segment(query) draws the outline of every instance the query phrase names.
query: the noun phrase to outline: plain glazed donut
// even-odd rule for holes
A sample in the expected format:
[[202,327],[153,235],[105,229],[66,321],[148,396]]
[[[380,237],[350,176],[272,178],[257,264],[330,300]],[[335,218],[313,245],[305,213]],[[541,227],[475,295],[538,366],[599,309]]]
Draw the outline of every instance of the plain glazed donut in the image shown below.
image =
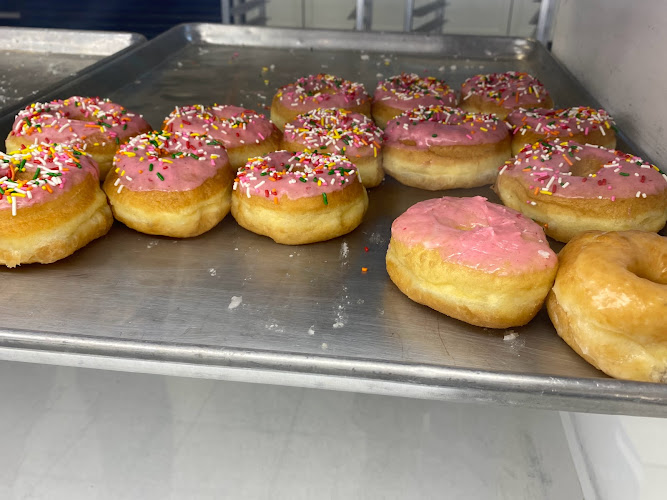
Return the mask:
[[365,89],[363,84],[354,82],[328,74],[318,74],[303,77],[292,83],[280,88],[273,98],[271,108],[271,120],[280,130],[284,130],[284,125],[293,120],[300,114],[319,108],[341,108],[362,114],[371,117],[371,100]]
[[379,82],[374,94],[371,108],[373,119],[383,130],[386,126],[388,121],[406,111],[422,106],[438,105],[448,107],[456,107],[458,99],[455,93],[441,80],[431,77],[421,77],[415,74],[402,73]]
[[477,75],[467,79],[462,85],[460,108],[470,112],[493,114],[504,120],[512,110],[520,108],[553,108],[553,102],[549,94],[540,81],[527,73],[510,71],[511,72]]
[[614,121],[603,109],[597,110],[587,107],[573,107],[564,109],[553,110],[549,109],[535,109],[531,110],[519,109],[512,112],[508,115],[507,120],[513,128],[512,149],[512,154],[517,155],[526,146],[539,141],[570,140],[583,144],[588,143],[611,149],[616,148],[616,138]]
[[380,184],[384,177],[384,172],[382,168],[382,131],[374,124],[372,120],[364,115],[341,109],[333,109],[317,109],[299,116],[294,120],[285,125],[283,140],[283,149],[291,151],[313,151],[343,155],[347,157],[356,167],[361,181],[366,188],[375,187]]
[[294,245],[324,241],[349,233],[360,224],[368,206],[368,198],[365,189],[359,180],[354,165],[343,156],[314,153],[292,153],[285,151],[279,151],[262,158],[251,159],[237,174],[232,201],[232,215],[241,226],[258,234],[268,236],[278,243]]
[[209,230],[219,223],[230,210],[234,172],[230,167],[225,149],[219,141],[197,134],[170,133],[162,131],[154,131],[134,138],[120,148],[114,159],[114,167],[103,184],[115,218],[131,228],[144,233],[182,238],[197,236]]
[[113,157],[118,147],[132,137],[151,130],[150,126],[142,117],[107,99],[74,96],[64,100],[56,100],[45,103],[34,103],[18,113],[12,129],[6,140],[7,151],[11,152],[31,144],[44,143],[75,143],[94,159],[99,167],[101,181],[105,178],[112,165]]
[[467,113],[458,109],[439,106],[428,106],[408,111],[390,121],[385,131],[384,155],[383,164],[386,172],[403,184],[429,190],[475,187],[493,183],[498,169],[510,156],[510,137],[507,124],[494,116]]
[[659,231],[667,220],[667,176],[656,167],[636,156],[591,145],[566,142],[540,142],[522,150],[516,158],[501,168],[495,188],[504,204],[524,214],[544,226],[547,234],[558,241],[567,242],[577,233],[588,230],[600,230],[607,231],[637,229],[649,231]]
[[552,285],[558,264],[557,257],[550,248],[541,227],[519,213],[500,205],[489,203],[484,197],[462,198],[445,197],[420,202],[410,208],[393,222],[389,247],[386,257],[387,270],[391,279],[404,294],[414,301],[428,306],[444,314],[477,326],[493,328],[504,328],[523,325],[530,321],[541,307]]
[[548,313],[559,335],[585,360],[612,377],[640,381],[667,382],[667,238],[641,231],[607,232],[592,231],[576,235],[559,254],[560,266],[553,289],[550,293],[547,302]]
[[81,150],[73,146],[45,144],[31,146],[8,154],[0,153],[0,263],[8,267],[31,263],[50,263],[67,257],[93,240],[108,233],[113,221],[107,201],[99,185],[99,173],[96,163]]
[[281,133],[273,123],[263,115],[251,110],[236,106],[228,105],[214,105],[209,107],[200,105],[177,107],[165,120],[163,129],[169,132],[194,133],[202,134],[222,142],[226,149],[232,168],[236,170],[244,165],[249,158],[264,155],[276,150],[280,149]]

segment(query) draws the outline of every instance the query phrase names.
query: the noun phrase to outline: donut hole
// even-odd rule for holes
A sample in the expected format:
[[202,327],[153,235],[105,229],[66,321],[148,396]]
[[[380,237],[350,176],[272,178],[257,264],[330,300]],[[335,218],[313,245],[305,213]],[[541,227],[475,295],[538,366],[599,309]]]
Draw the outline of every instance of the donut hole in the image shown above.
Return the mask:
[[573,164],[569,170],[573,176],[582,177],[588,177],[600,171],[602,167],[599,161],[591,158],[583,158],[580,160],[575,160]]

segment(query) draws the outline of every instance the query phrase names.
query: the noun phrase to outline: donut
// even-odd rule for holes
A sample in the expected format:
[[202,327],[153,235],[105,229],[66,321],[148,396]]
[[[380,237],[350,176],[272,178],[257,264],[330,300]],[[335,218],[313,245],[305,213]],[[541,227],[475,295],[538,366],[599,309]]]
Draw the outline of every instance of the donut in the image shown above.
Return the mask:
[[300,78],[295,82],[282,87],[277,92],[272,100],[271,111],[271,120],[280,130],[284,129],[285,124],[293,120],[300,114],[319,108],[336,108],[345,109],[366,115],[371,116],[370,98],[362,84],[354,82],[328,74],[321,74]]
[[107,233],[114,222],[106,198],[99,185],[99,174],[97,166],[90,156],[75,146],[56,144],[35,144],[8,154],[0,153],[0,263],[10,268],[21,264],[36,263],[46,264],[65,258],[95,239]]
[[232,200],[232,215],[241,226],[257,234],[268,236],[278,243],[293,245],[324,241],[349,233],[360,224],[368,206],[368,198],[365,190],[357,175],[354,165],[342,156],[330,154],[278,151],[263,157],[252,159],[237,173]]
[[143,233],[181,238],[197,236],[209,230],[219,223],[230,210],[234,172],[230,166],[226,152],[221,142],[199,134],[182,134],[178,132],[153,131],[133,138],[119,149],[114,159],[114,168],[107,177],[103,186],[108,197],[114,217],[129,227]]
[[446,197],[428,200],[415,204],[393,221],[386,263],[389,276],[399,289],[412,300],[447,315],[474,325],[491,328],[504,328],[523,325],[530,321],[541,307],[552,285],[558,267],[558,259],[547,243],[545,234],[538,225],[514,210],[488,202],[485,198],[477,196],[469,198]]
[[282,148],[291,151],[303,151],[310,150],[322,153],[332,153],[346,156],[355,166],[363,185],[367,188],[374,187],[380,184],[384,177],[384,172],[382,168],[382,132],[371,119],[364,115],[346,110],[340,109],[318,109],[301,115],[285,125]]
[[540,81],[527,73],[510,71],[511,72],[477,75],[467,79],[462,84],[460,108],[470,112],[494,114],[504,120],[512,110],[520,108],[553,108],[553,102],[548,92]]
[[177,107],[164,121],[163,129],[169,132],[196,133],[205,135],[222,142],[226,149],[230,164],[235,170],[243,166],[249,158],[263,155],[276,150],[280,149],[281,133],[273,123],[263,115],[249,109],[231,105],[216,105],[210,106],[197,105]]
[[640,231],[603,232],[590,231],[575,236],[559,254],[560,266],[554,286],[547,299],[547,310],[559,336],[588,362],[605,373],[615,378],[667,383],[667,239],[656,234]]
[[406,111],[421,106],[439,105],[449,107],[455,107],[458,100],[456,94],[443,81],[433,77],[421,77],[416,74],[401,73],[381,81],[378,84],[373,97],[371,108],[373,118],[378,125],[384,129],[388,121]]
[[567,242],[577,233],[588,230],[600,230],[605,231],[639,229],[649,231],[659,231],[667,220],[667,175],[655,166],[636,156],[588,144],[582,145],[572,141],[558,142],[539,142],[522,150],[516,158],[505,165],[500,170],[495,189],[504,204],[523,213],[545,227],[546,234],[559,241]]
[[385,128],[383,165],[386,172],[403,184],[429,190],[474,187],[492,183],[496,179],[498,168],[511,156],[510,147],[511,141],[507,124],[494,116],[468,113],[457,109],[437,106],[421,107],[406,112],[391,120]]
[[531,110],[519,109],[512,112],[508,115],[507,120],[513,128],[512,147],[512,154],[516,155],[526,146],[541,140],[550,141],[559,139],[564,140],[572,140],[583,144],[588,143],[611,149],[616,148],[616,138],[614,121],[603,109],[598,110],[588,107],[573,107],[558,110],[544,109],[535,109]]
[[114,155],[118,147],[132,137],[151,130],[150,126],[142,117],[109,100],[96,97],[86,97],[74,96],[63,100],[55,100],[45,103],[34,103],[18,113],[12,128],[6,140],[7,151],[12,151],[30,144],[45,143],[68,143],[74,141],[97,162],[100,172],[100,180],[104,179],[111,167]]

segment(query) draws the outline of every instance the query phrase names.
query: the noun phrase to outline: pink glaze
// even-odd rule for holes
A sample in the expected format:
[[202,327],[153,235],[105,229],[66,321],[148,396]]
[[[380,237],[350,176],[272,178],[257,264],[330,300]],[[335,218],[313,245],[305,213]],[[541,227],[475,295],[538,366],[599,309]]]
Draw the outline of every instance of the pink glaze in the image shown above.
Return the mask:
[[511,109],[522,107],[534,107],[540,105],[542,100],[548,96],[548,92],[540,81],[527,73],[510,71],[505,73],[496,73],[485,75],[477,75],[466,80],[462,85],[462,101],[466,100],[473,95],[477,95],[486,101],[494,102],[504,108]]
[[279,89],[276,96],[283,106],[301,111],[305,111],[317,108],[352,108],[362,104],[370,99],[364,87],[361,83],[352,82],[332,75],[324,74],[319,74],[300,78],[295,82]]
[[[609,199],[613,201],[619,198],[642,197],[663,193],[667,188],[667,175],[651,164],[636,156],[592,145],[582,145],[572,141],[541,142],[524,148],[513,161],[502,167],[499,175],[510,176],[518,179],[532,191],[536,191],[537,195],[565,198]],[[578,162],[585,159],[595,161],[600,166],[596,172],[585,176],[577,176],[572,173]]]
[[194,135],[153,131],[133,138],[120,148],[114,158],[114,168],[119,177],[114,185],[118,187],[118,193],[124,188],[134,191],[187,191],[197,188],[223,168],[229,168],[226,150],[220,142],[203,135]]
[[287,151],[278,151],[263,157],[250,159],[247,164],[238,171],[234,189],[244,193],[247,197],[256,196],[265,197],[277,202],[284,194],[291,200],[315,196],[321,196],[324,204],[329,204],[325,194],[342,190],[353,182],[357,177],[356,167],[344,157],[336,155],[313,153],[291,153]]
[[550,138],[562,137],[566,138],[574,134],[582,134],[587,135],[592,132],[598,130],[604,135],[614,126],[614,121],[603,109],[598,110],[588,107],[573,107],[558,110],[546,109],[535,109],[531,110],[519,109],[514,111],[508,115],[507,120],[514,129],[514,133],[523,135],[528,131],[532,131]]
[[46,103],[34,103],[18,113],[9,136],[25,138],[25,144],[48,143],[65,143],[84,139],[94,134],[100,134],[100,144],[124,142],[128,138],[136,135],[151,127],[143,118],[106,99],[73,96],[64,100],[56,100]]
[[240,147],[251,144],[259,144],[272,134],[276,129],[272,122],[263,115],[251,110],[231,105],[216,105],[208,107],[200,105],[178,107],[169,115],[165,121],[163,129],[171,132],[194,133],[203,134],[223,142],[224,146],[229,149]]
[[553,268],[557,263],[557,257],[550,248],[541,227],[515,210],[488,202],[485,197],[468,198],[446,197],[428,200],[415,204],[392,223],[392,238],[408,246],[421,245],[428,249],[437,249],[444,261],[499,275],[510,275]]
[[372,120],[364,115],[340,109],[318,109],[300,115],[293,121],[285,125],[284,138],[290,142],[297,142],[312,150],[316,150],[324,147],[332,147],[334,152],[352,158],[376,156],[381,147],[383,131],[376,126]]
[[97,181],[99,177],[97,164],[84,152],[77,147],[59,144],[36,144],[9,154],[0,153],[0,210],[12,210],[13,215],[17,215],[23,209],[53,200],[90,175]]
[[[471,145],[494,143],[504,140],[509,134],[507,124],[493,115],[467,113],[459,109],[440,106],[428,106],[411,110],[389,121],[385,130],[385,144],[395,147],[404,147],[426,149],[432,146]],[[416,146],[406,146],[399,141],[414,141]]]
[[420,77],[416,74],[402,73],[379,82],[373,97],[373,102],[383,102],[390,107],[403,110],[407,110],[422,106],[439,105],[453,107],[457,105],[457,98],[455,93],[441,80],[431,77]]

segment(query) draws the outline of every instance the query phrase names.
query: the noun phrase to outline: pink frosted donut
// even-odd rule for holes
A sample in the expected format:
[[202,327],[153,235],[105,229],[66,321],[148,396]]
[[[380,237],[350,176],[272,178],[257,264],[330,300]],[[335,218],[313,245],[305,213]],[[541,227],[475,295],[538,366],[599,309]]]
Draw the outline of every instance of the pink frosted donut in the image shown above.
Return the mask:
[[452,107],[457,106],[457,96],[444,81],[431,77],[421,77],[416,74],[402,73],[379,82],[374,94],[372,104],[372,112],[373,118],[378,125],[384,129],[388,121],[405,111],[422,106],[438,105]]
[[469,78],[462,84],[460,108],[471,112],[495,114],[504,120],[513,109],[524,108],[553,108],[553,102],[549,94],[540,81],[527,73],[510,71],[510,72],[479,75]]
[[368,205],[367,194],[357,175],[354,165],[346,158],[338,155],[314,153],[278,151],[264,157],[252,159],[237,172],[232,203],[232,215],[241,226],[255,233],[271,237],[274,241],[284,244],[302,244],[328,240],[350,232],[360,224]]
[[221,143],[204,135],[173,133],[154,131],[134,138],[120,148],[114,159],[114,167],[103,184],[115,218],[132,228],[143,233],[177,237],[191,237],[204,233],[219,223],[230,210],[234,172],[230,166],[226,152]]
[[281,133],[269,119],[255,111],[232,105],[216,105],[210,106],[197,105],[178,107],[164,120],[163,129],[169,132],[196,133],[203,134],[221,141],[226,148],[232,168],[237,169],[244,165],[249,158],[266,154],[280,148]]
[[111,167],[113,156],[118,146],[134,136],[151,130],[150,126],[142,117],[107,99],[74,96],[64,100],[56,100],[45,103],[34,103],[18,113],[12,129],[6,140],[7,151],[19,149],[25,145],[40,143],[68,143],[76,141],[79,147],[83,148],[98,164],[102,181]]
[[510,137],[507,124],[495,116],[467,113],[459,109],[440,106],[428,106],[408,111],[390,121],[385,129],[384,158],[383,166],[386,172],[403,184],[430,190],[473,187],[492,183],[497,175],[497,167],[510,157]]
[[504,204],[519,211],[543,225],[547,234],[560,241],[567,242],[577,233],[588,230],[616,231],[634,229],[649,231],[658,231],[664,226],[667,219],[667,175],[656,167],[636,156],[591,145],[583,145],[570,141],[560,142],[538,143],[521,151],[514,161],[508,162],[500,171],[496,185],[496,190]]
[[27,263],[50,263],[68,256],[91,241],[107,233],[113,221],[106,199],[99,185],[99,173],[96,163],[84,152],[75,146],[58,144],[37,144],[8,154],[0,153],[0,264],[10,267]]
[[558,139],[575,141],[583,144],[588,143],[614,149],[616,145],[615,125],[613,119],[602,109],[598,110],[588,107],[574,107],[554,110],[548,109],[535,109],[531,110],[519,109],[512,112],[508,115],[507,120],[513,128],[512,151],[513,155],[517,155],[525,145],[530,145],[540,140],[551,141]]
[[300,114],[319,108],[338,108],[345,109],[363,114],[371,117],[370,98],[362,84],[354,82],[328,74],[318,74],[303,77],[292,83],[280,88],[273,98],[271,109],[271,119],[282,131],[286,123],[292,121]]
[[361,114],[341,109],[317,109],[301,115],[285,125],[283,140],[283,149],[294,151],[303,151],[307,150],[344,155],[355,165],[364,186],[368,188],[378,186],[383,179],[384,173],[382,166],[382,132],[371,119]]
[[504,328],[523,325],[532,319],[541,307],[553,283],[557,269],[557,257],[548,244],[541,227],[514,210],[489,202],[483,197],[462,198],[444,197],[424,201],[412,206],[392,223],[390,245],[386,257],[387,270],[391,279],[403,293],[413,300],[450,316],[475,325],[494,328]]

